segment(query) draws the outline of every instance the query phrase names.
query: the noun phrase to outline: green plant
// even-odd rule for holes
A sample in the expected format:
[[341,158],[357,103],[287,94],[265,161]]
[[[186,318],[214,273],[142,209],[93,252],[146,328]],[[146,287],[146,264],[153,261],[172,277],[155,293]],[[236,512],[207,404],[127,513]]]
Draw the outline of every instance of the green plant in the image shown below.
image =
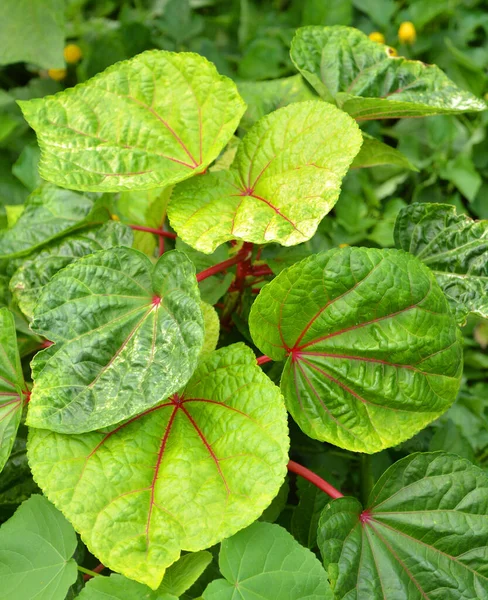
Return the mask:
[[[314,254],[311,243],[337,202],[348,169],[390,164],[409,169],[412,165],[401,153],[360,130],[358,121],[483,111],[486,104],[456,86],[439,68],[389,55],[387,48],[348,27],[308,27],[298,30],[290,48],[292,61],[317,94],[299,79],[272,86],[248,113],[236,85],[199,54],[150,51],[115,65],[85,83],[52,96],[19,102],[26,119],[36,132],[41,151],[39,171],[46,182],[32,192],[23,208],[9,213],[10,227],[0,231],[0,244],[6,308],[1,310],[0,396],[1,460],[4,465],[14,444],[24,405],[27,409],[28,456],[34,479],[47,498],[29,498],[0,530],[0,575],[7,582],[0,596],[43,586],[38,598],[60,598],[80,592],[73,556],[77,530],[90,553],[116,573],[106,578],[84,566],[77,569],[91,579],[78,596],[83,599],[113,598],[233,598],[236,588],[245,600],[260,597],[279,600],[338,598],[488,598],[488,477],[465,458],[443,452],[413,453],[393,464],[375,483],[371,455],[405,442],[447,412],[458,395],[463,371],[462,329],[470,312],[488,319],[486,224],[455,215],[453,207],[427,204],[394,208],[396,249],[344,247]],[[320,548],[327,573],[312,552],[277,525],[256,520],[275,521],[286,505],[286,470],[305,479],[297,485],[301,508],[289,525],[305,546]],[[31,533],[52,548],[40,571],[27,563],[18,531]],[[325,477],[294,461],[314,439],[331,466]],[[15,328],[29,336],[33,385],[26,383],[15,338]],[[336,489],[360,463],[362,503]],[[232,319],[242,336],[220,349],[217,305],[223,330]],[[219,575],[205,570],[214,557],[204,550],[220,542]],[[291,423],[297,445],[290,444],[285,406],[302,433]],[[285,106],[273,111],[276,96],[285,93]],[[243,95],[252,98],[257,90],[245,85]],[[45,523],[58,522],[59,537]]]

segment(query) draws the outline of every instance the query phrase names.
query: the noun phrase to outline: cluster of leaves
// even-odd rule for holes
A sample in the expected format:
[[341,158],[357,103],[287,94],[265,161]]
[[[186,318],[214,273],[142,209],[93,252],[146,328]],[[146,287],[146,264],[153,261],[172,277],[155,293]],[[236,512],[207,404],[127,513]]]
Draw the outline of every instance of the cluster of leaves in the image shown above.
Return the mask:
[[[472,6],[457,26],[460,48],[438,67],[410,59],[434,56],[440,45],[435,35],[453,4],[411,2],[400,11],[393,1],[323,3],[315,0],[268,3],[169,0],[165,2],[87,2],[44,0],[40,13],[7,0],[0,10],[0,26],[10,34],[30,14],[28,41],[1,49],[0,142],[0,520],[0,599],[230,600],[238,595],[245,600],[488,598],[488,427],[485,347],[488,343],[488,220],[481,194],[484,164],[472,158],[484,144],[484,83],[466,73],[485,66],[472,44],[481,33],[467,22],[478,15]],[[351,25],[382,30],[388,41],[407,17],[418,25],[418,39],[401,58]],[[69,70],[63,85],[46,78],[42,69],[62,69],[64,38],[79,42],[84,59]],[[48,35],[49,43],[41,54],[35,46]]]

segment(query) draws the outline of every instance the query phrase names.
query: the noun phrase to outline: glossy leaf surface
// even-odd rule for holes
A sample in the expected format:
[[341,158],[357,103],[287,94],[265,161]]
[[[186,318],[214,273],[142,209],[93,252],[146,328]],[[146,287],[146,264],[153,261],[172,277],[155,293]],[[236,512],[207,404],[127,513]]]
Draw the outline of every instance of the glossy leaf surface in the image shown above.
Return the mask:
[[299,29],[294,37],[291,48],[291,58],[298,70],[327,102],[334,102],[345,111],[358,120],[415,117],[486,110],[485,103],[471,94],[459,88],[436,66],[389,55],[387,47],[371,40],[363,33],[353,28],[338,26],[331,27],[312,26]]
[[313,552],[299,545],[292,535],[280,526],[268,523],[255,523],[222,543],[219,558],[220,570],[225,579],[216,580],[209,585],[203,595],[203,600],[233,600],[237,598],[244,600],[255,600],[259,598],[267,600],[332,600],[332,595],[325,572]]
[[145,52],[129,60],[118,63],[86,82],[52,96],[20,103],[26,119],[36,132],[42,153],[39,168],[42,177],[61,186],[79,190],[112,191],[147,189],[166,186],[203,171],[217,156],[234,132],[245,109],[245,105],[231,80],[218,74],[216,68],[203,57],[192,53],[177,53],[155,50]]
[[427,204],[414,204],[405,208],[399,213],[395,227],[395,241],[397,246],[415,255],[433,271],[439,284],[447,296],[458,319],[463,323],[470,311],[484,318],[488,318],[488,220],[474,221],[465,215],[457,215],[455,207],[450,205]]
[[281,388],[290,412],[306,435],[351,450],[372,453],[407,439],[441,414],[453,403],[459,389],[462,366],[461,337],[444,295],[430,271],[416,258],[402,251],[359,248],[346,248],[313,255],[283,271],[261,291],[252,308],[249,322],[253,340],[261,351],[275,360],[287,359],[281,379]]
[[257,364],[253,352],[241,343],[214,352],[203,361],[184,390],[108,432],[94,432],[76,436],[32,429],[29,445],[29,458],[35,479],[48,497],[59,507],[80,533],[87,546],[106,566],[155,589],[160,585],[165,569],[177,559],[181,550],[196,551],[209,547],[252,523],[270,503],[282,484],[286,471],[288,444],[286,411],[279,390],[266,376]]
[[334,591],[336,600],[423,600],[428,599],[437,600],[488,599],[488,515],[488,478],[485,473],[465,459],[452,454],[439,453],[411,454],[390,467],[378,481],[371,493],[366,511],[355,498],[341,498],[333,501],[324,509],[319,525],[319,545]]
[[253,127],[240,144],[230,170],[211,173],[185,182],[175,187],[168,210],[171,224],[183,240],[201,252],[212,253],[217,246],[230,239],[240,239],[261,244],[275,241],[288,246],[307,240],[313,235],[320,221],[331,209],[338,199],[342,179],[362,143],[362,138],[355,122],[342,112],[327,104],[312,101],[293,104],[264,117]]
[[34,385],[27,420],[30,426],[72,433],[89,431],[117,423],[153,406],[185,385],[195,369],[204,338],[204,328],[198,289],[193,265],[182,252],[174,251],[165,253],[154,266],[144,254],[128,248],[114,248],[81,258],[58,273],[45,287],[35,310],[31,328],[56,344],[46,351],[37,354],[33,362]]

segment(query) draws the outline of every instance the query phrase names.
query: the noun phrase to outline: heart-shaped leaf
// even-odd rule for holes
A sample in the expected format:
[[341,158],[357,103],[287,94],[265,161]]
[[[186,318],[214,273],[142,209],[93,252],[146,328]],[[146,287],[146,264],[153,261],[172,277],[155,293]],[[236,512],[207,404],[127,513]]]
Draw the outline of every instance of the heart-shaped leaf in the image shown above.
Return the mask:
[[398,215],[395,227],[395,242],[398,247],[415,255],[433,271],[439,284],[448,298],[459,321],[465,322],[467,315],[471,312],[488,319],[488,220],[474,221],[466,215],[457,215],[455,206],[440,204],[416,203],[403,209]]
[[16,437],[21,418],[24,401],[28,396],[28,392],[23,375],[17,346],[15,320],[13,314],[6,308],[0,308],[0,315],[0,471],[2,470],[9,456]]
[[185,389],[108,432],[95,432],[74,436],[31,428],[29,444],[29,460],[35,479],[46,494],[74,525],[91,551],[108,567],[155,589],[159,586],[166,568],[178,558],[181,550],[197,551],[215,544],[256,520],[277,493],[286,473],[288,445],[286,413],[279,390],[258,367],[253,352],[241,343],[213,352],[199,366]]
[[461,335],[443,294],[431,272],[416,258],[402,251],[359,248],[345,248],[314,255],[284,270],[262,290],[252,308],[249,323],[252,337],[259,349],[275,360],[287,359],[281,379],[281,387],[290,413],[307,435],[351,450],[372,453],[406,440],[441,414],[453,403],[459,389],[462,366]]
[[292,104],[262,118],[248,133],[239,146],[230,170],[211,173],[185,182],[175,187],[168,210],[172,226],[186,242],[201,252],[209,253],[226,240],[237,239],[263,244],[274,241],[286,246],[294,245],[307,240],[314,234],[320,221],[331,209],[338,200],[342,180],[362,143],[361,133],[352,119],[342,112],[327,104],[313,101]]
[[263,522],[255,523],[222,543],[219,558],[220,569],[225,579],[218,579],[209,585],[203,595],[203,600],[233,600],[237,593],[242,600],[255,600],[259,598],[267,600],[333,600],[326,573],[313,553],[299,544],[289,532],[277,525]]
[[231,80],[218,74],[215,66],[201,56],[193,53],[175,53],[158,50],[145,52],[127,61],[120,62],[86,82],[52,96],[19,103],[26,119],[36,132],[42,152],[39,168],[42,177],[61,186],[79,190],[112,191],[147,189],[165,186],[185,179],[204,170],[214,160],[233,134],[246,107]]
[[0,594],[1,600],[64,600],[70,586],[77,580],[77,565],[72,557],[76,548],[77,542],[75,531],[58,510],[45,498],[39,495],[34,495],[22,504],[11,519],[4,523],[0,529],[0,579],[2,583]]
[[298,29],[291,46],[291,58],[298,70],[327,102],[334,102],[345,111],[358,120],[414,117],[486,110],[485,103],[468,92],[461,90],[436,66],[389,55],[387,47],[371,40],[365,34],[354,28],[338,26],[328,27],[310,26]]
[[81,258],[61,271],[46,285],[35,310],[31,328],[56,343],[45,351],[37,354],[32,364],[34,384],[27,420],[28,425],[70,433],[82,433],[117,423],[149,408],[185,385],[195,369],[204,339],[204,327],[194,267],[185,255],[177,251],[166,252],[154,266],[144,254],[130,248],[114,248]]
[[488,478],[485,473],[466,460],[454,454],[437,453],[413,454],[399,461],[387,470],[372,489],[366,510],[355,498],[340,498],[327,505],[322,514],[318,528],[319,545],[334,591],[336,600],[346,599],[391,600],[438,600],[488,599]]

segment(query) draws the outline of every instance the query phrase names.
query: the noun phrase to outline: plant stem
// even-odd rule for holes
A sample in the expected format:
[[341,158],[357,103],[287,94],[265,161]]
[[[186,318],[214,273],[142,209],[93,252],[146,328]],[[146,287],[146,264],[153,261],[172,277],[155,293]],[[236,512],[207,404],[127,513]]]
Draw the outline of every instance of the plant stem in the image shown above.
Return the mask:
[[288,470],[304,478],[327,494],[333,499],[342,498],[343,494],[326,481],[305,467],[293,461],[289,461],[287,466]]
[[244,248],[235,255],[235,256],[210,267],[202,271],[196,275],[197,281],[199,282],[209,277],[218,273],[226,270],[227,268],[237,264],[247,259],[249,255],[249,248]]
[[164,237],[172,239],[176,239],[177,235],[174,233],[168,232],[160,229],[153,228],[131,224],[128,226],[134,230],[146,232],[154,234],[164,238]]
[[272,275],[274,274],[272,270],[266,265],[261,265],[253,268],[251,273],[254,277]]
[[90,570],[78,565],[77,567],[79,572],[83,573],[88,576],[86,579],[99,576],[101,574],[94,570]]
[[372,472],[371,461],[371,456],[367,454],[360,454],[360,472],[361,494],[361,500],[365,508],[368,502],[369,497],[374,484],[374,480]]
[[265,355],[264,355],[257,358],[257,364],[260,365],[270,362],[272,362],[272,359],[269,357]]

